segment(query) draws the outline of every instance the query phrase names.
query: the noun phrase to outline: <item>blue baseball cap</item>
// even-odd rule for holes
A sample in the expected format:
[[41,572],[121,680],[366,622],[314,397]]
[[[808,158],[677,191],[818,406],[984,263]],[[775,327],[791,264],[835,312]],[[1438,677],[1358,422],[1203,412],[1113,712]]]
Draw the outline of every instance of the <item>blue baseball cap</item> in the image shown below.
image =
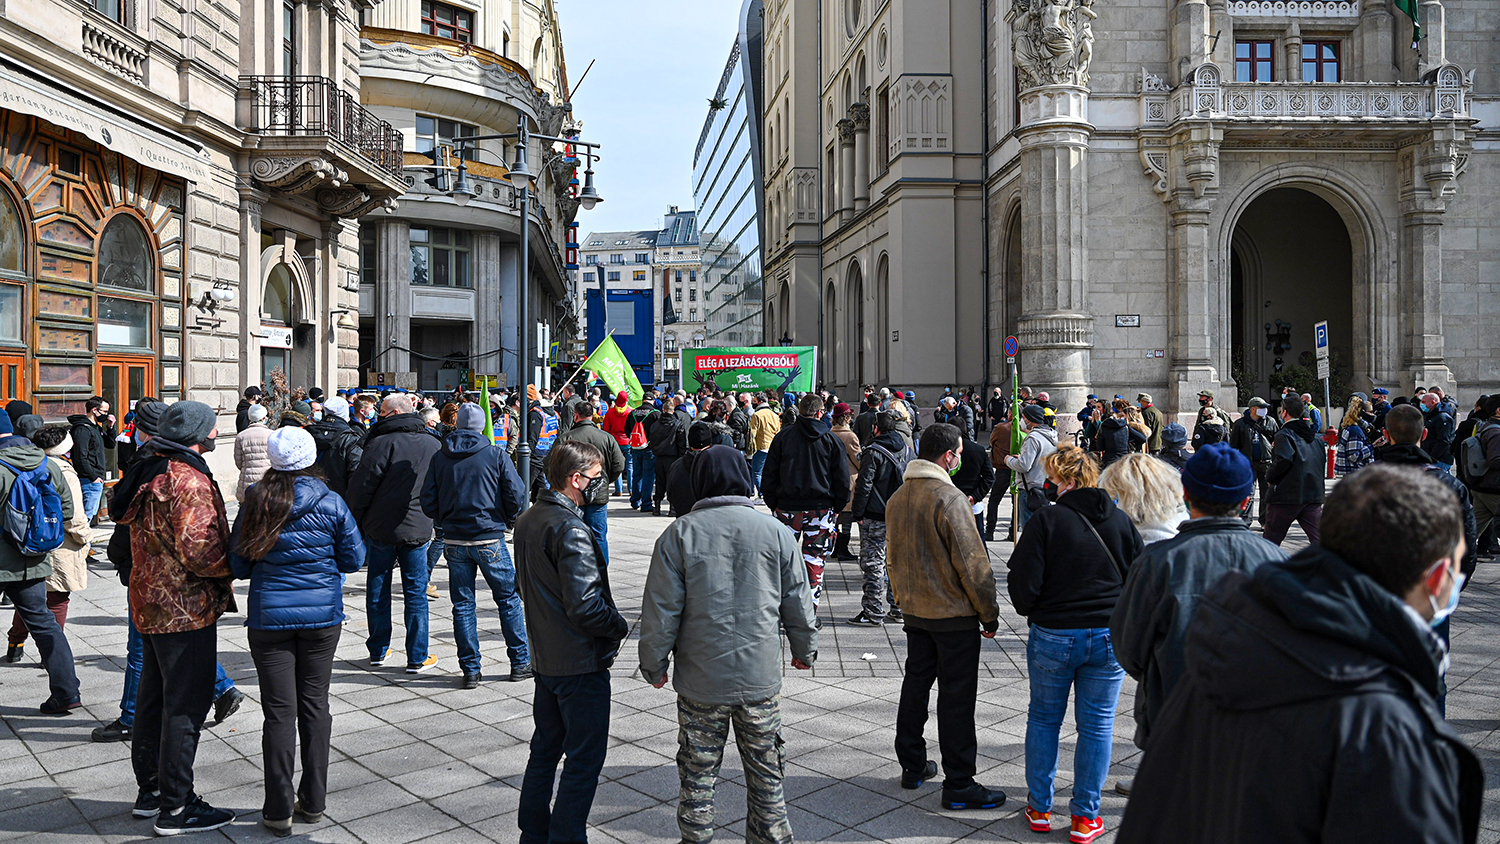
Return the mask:
[[1375,388],[1372,392],[1376,395],[1389,395],[1389,391],[1385,388]]

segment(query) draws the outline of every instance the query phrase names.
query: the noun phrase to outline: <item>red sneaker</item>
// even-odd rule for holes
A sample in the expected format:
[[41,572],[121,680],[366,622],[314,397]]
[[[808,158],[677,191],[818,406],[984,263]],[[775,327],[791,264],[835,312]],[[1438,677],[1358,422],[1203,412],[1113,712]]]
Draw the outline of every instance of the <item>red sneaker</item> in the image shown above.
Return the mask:
[[1025,816],[1029,824],[1031,831],[1041,833],[1047,833],[1051,831],[1050,812],[1040,812],[1033,809],[1028,806],[1025,810]]
[[1071,817],[1072,823],[1070,837],[1071,844],[1089,844],[1105,832],[1105,828],[1101,818],[1090,819],[1075,815]]

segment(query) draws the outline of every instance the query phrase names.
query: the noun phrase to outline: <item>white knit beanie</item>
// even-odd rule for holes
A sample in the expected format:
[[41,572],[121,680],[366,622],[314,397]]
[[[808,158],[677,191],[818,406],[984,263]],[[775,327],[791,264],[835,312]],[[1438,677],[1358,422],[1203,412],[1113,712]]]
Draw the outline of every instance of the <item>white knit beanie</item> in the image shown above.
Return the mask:
[[268,454],[272,468],[279,471],[295,471],[307,468],[313,465],[317,456],[316,444],[310,433],[300,427],[288,426],[274,430],[267,441]]
[[248,418],[251,423],[257,423],[265,420],[268,414],[268,410],[265,406],[256,404],[249,407],[247,413]]
[[350,406],[348,401],[344,398],[339,396],[334,396],[326,399],[323,403],[323,408],[326,415],[331,415],[347,422],[349,421]]

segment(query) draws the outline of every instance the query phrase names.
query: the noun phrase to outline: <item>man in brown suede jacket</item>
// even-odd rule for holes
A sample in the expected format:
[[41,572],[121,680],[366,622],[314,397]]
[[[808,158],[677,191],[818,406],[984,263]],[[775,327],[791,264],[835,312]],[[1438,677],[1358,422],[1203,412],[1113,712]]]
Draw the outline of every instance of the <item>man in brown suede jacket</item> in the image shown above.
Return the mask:
[[891,588],[905,615],[908,654],[897,716],[895,750],[903,771],[901,785],[912,790],[937,774],[937,765],[928,759],[923,733],[933,681],[939,685],[937,715],[939,744],[945,777],[941,804],[947,809],[994,808],[1005,803],[1006,795],[975,782],[977,743],[974,720],[981,635],[992,639],[998,627],[997,591],[990,561],[966,495],[954,486],[950,476],[961,465],[963,444],[957,427],[939,422],[924,430],[917,458],[906,467],[902,485],[887,503],[888,567]]

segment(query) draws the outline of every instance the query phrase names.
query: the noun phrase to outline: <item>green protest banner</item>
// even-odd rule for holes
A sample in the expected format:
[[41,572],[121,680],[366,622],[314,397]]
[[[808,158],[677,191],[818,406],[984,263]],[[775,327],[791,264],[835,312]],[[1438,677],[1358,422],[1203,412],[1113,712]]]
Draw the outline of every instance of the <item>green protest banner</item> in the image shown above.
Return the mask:
[[770,390],[778,394],[789,392],[808,392],[813,390],[818,350],[813,346],[793,347],[728,347],[689,349],[681,352],[685,389],[694,389],[713,384],[726,391],[747,391]]
[[634,407],[639,405],[643,396],[643,389],[623,352],[611,336],[607,336],[595,349],[580,367],[580,371],[588,370],[597,374],[613,392],[627,391],[630,406]]

